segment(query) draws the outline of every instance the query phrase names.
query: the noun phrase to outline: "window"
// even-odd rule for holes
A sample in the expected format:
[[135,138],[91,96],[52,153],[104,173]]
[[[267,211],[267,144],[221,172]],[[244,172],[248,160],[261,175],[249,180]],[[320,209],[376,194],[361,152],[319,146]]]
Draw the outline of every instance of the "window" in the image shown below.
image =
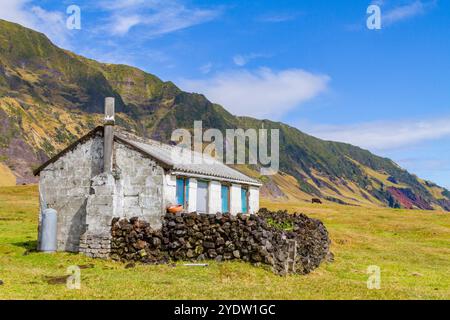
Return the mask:
[[208,186],[209,186],[208,182],[204,181],[198,181],[197,184],[197,206],[196,211],[199,213],[207,213],[208,211]]
[[222,209],[222,213],[229,213],[230,211],[230,189],[228,185],[222,185],[221,187],[221,191]]
[[242,187],[241,190],[241,197],[242,209],[242,213],[248,213],[248,189]]
[[177,178],[176,183],[176,197],[177,203],[178,205],[182,205],[185,209],[187,209],[189,200],[189,179],[187,178]]

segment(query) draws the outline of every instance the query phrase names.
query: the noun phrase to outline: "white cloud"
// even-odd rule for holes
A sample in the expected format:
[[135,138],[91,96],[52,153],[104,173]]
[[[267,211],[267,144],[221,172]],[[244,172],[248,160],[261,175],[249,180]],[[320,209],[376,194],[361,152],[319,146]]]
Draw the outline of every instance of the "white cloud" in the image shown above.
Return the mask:
[[262,22],[273,23],[277,23],[291,21],[296,19],[300,14],[299,12],[293,12],[295,13],[290,12],[292,13],[273,13],[261,16],[257,19],[258,21]]
[[66,19],[63,13],[54,11],[47,11],[40,7],[33,5],[31,0],[0,0],[1,9],[0,12],[0,19],[2,19],[20,24],[26,27],[45,33],[52,41],[61,46],[67,46],[69,31],[66,27]]
[[344,142],[372,150],[387,150],[414,145],[420,142],[439,139],[446,137],[450,137],[450,117],[441,117],[443,118],[417,121],[407,121],[375,122],[364,123],[342,126],[326,126],[328,125],[317,126],[299,125],[298,127],[317,137],[328,140]]
[[233,60],[234,64],[241,67],[246,65],[246,64],[252,60],[259,58],[262,58],[269,57],[269,55],[257,53],[252,53],[250,54],[245,54],[247,55],[239,54],[235,55],[233,58]]
[[383,22],[386,24],[390,24],[419,15],[424,13],[424,4],[420,1],[413,2],[415,3],[395,8],[383,14]]
[[[132,7],[140,6],[145,4],[146,0],[117,0],[115,1],[108,1],[102,2],[100,3],[102,7],[108,9],[113,10],[117,10],[124,9]],[[147,3],[152,3],[155,1],[149,0],[151,1],[147,1]]]
[[233,62],[238,66],[243,66],[247,63],[247,59],[244,56],[240,55],[235,55],[233,58]]
[[210,61],[209,63],[202,65],[199,69],[201,73],[206,74],[210,73],[213,67],[213,65]]
[[180,83],[181,87],[186,90],[205,94],[211,101],[222,104],[226,109],[235,114],[258,117],[268,117],[278,119],[283,115],[305,102],[314,98],[327,89],[327,85],[330,79],[328,76],[313,74],[300,69],[289,69],[277,72],[271,70],[266,68],[261,68],[255,71],[244,70],[220,73],[208,79],[198,80],[182,80]]
[[122,35],[128,33],[129,30],[133,27],[141,23],[141,16],[137,15],[131,15],[129,16],[125,16],[115,19],[114,18],[115,22],[114,22],[111,30],[113,34],[118,34]]
[[[396,7],[388,10],[382,10],[382,25],[391,25],[398,22],[420,15],[425,14],[427,10],[435,5],[435,0],[428,2],[424,2],[420,0],[415,1],[405,5]],[[372,1],[372,3],[381,6],[385,5],[385,0]]]
[[210,21],[220,15],[221,9],[210,9],[190,8],[186,6],[179,0],[152,0],[148,1],[138,0],[123,0],[112,3],[103,1],[100,5],[102,9],[111,12],[105,29],[114,35],[125,35],[134,28],[141,26],[145,28],[144,30],[146,35],[152,37],[161,35],[184,29]]

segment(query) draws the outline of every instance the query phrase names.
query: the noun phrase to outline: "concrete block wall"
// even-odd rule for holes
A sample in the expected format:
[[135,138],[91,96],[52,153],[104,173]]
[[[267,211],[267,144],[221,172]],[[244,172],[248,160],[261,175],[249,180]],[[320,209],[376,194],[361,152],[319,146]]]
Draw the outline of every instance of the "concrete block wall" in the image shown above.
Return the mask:
[[86,230],[80,237],[80,246],[79,251],[87,256],[97,258],[107,258],[110,252],[110,238],[111,222],[115,214],[116,203],[115,186],[115,177],[110,173],[102,173],[91,179],[91,193],[88,198],[86,209]]
[[88,199],[86,209],[87,214],[86,217],[86,226],[88,231],[93,234],[99,234],[107,232],[111,226],[110,224],[112,219],[115,215],[115,203],[116,199],[115,192],[115,180],[113,175],[109,173],[101,173],[92,179],[91,184],[91,193]]
[[45,197],[45,201],[48,207],[56,210],[58,214],[57,239],[57,247],[58,251],[78,252],[80,243],[80,235],[84,233],[86,228],[86,208],[91,186],[91,179],[100,173],[103,167],[103,138],[99,135],[79,145],[73,150],[69,152],[59,159],[45,168],[40,174],[40,179],[39,186],[41,194]]
[[116,142],[114,145],[114,173],[116,180],[116,211],[115,216],[127,218],[138,217],[147,221],[156,228],[161,227],[162,217],[165,213],[164,186],[166,179],[164,169],[153,160],[146,157],[139,152],[121,143]]

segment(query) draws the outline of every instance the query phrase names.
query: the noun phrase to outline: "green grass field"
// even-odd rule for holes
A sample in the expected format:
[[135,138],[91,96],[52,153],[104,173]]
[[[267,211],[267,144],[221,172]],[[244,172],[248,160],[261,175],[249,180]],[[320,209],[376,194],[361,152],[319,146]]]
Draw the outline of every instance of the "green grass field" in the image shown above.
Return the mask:
[[[216,263],[210,261],[208,267],[185,267],[180,263],[175,265],[153,266],[140,265],[127,269],[120,263],[90,259],[80,255],[64,253],[48,254],[32,252],[36,244],[38,201],[37,186],[0,188],[0,280],[4,281],[0,288],[0,299],[450,299],[450,215],[446,213],[350,207],[334,205],[315,206],[305,203],[293,204],[261,203],[272,209],[286,208],[291,211],[300,211],[323,220],[329,231],[333,242],[332,249],[336,259],[333,263],[326,263],[309,275],[281,277],[264,268],[238,262]],[[66,275],[67,268],[72,265],[81,266],[81,290],[69,290],[60,278]],[[367,268],[370,264],[381,267],[381,290],[367,290]]]

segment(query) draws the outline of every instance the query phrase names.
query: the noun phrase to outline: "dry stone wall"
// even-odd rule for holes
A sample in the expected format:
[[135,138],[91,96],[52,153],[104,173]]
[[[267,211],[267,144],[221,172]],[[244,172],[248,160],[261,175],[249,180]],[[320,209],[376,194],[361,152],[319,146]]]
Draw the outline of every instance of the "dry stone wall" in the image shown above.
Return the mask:
[[124,219],[117,218],[112,221],[111,240],[111,259],[125,261],[136,261],[153,264],[164,263],[173,260],[200,261],[206,259],[213,259],[220,261],[238,259],[249,262],[271,266],[274,272],[281,275],[289,273],[306,274],[319,266],[329,254],[330,241],[327,230],[321,221],[310,218],[302,214],[290,214],[284,211],[272,212],[262,208],[256,215],[223,215],[219,213],[214,215],[192,213],[168,214],[164,217],[162,229],[155,230],[149,223],[138,218]]

